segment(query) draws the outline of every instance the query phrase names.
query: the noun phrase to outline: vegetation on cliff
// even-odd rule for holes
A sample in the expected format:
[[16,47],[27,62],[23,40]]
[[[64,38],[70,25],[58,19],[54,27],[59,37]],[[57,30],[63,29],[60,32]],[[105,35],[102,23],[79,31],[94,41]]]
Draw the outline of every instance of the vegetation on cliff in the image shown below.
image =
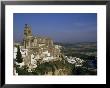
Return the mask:
[[18,75],[71,75],[72,74],[72,70],[74,67],[74,66],[70,64],[66,61],[64,60],[59,61],[47,62],[37,65],[39,66],[34,69],[32,69],[32,72],[28,72],[28,67],[26,66],[22,66],[24,67],[20,68],[17,66],[16,68]]

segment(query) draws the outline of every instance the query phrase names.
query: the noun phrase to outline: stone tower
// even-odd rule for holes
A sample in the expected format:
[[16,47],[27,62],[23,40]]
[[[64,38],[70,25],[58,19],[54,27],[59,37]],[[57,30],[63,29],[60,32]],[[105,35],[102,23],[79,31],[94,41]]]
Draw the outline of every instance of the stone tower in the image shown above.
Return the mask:
[[25,23],[24,32],[24,37],[32,36],[32,32],[30,27],[26,24]]
[[25,24],[24,31],[24,39],[23,43],[24,41],[24,46],[25,48],[29,48],[31,44],[32,35],[32,31],[29,25]]

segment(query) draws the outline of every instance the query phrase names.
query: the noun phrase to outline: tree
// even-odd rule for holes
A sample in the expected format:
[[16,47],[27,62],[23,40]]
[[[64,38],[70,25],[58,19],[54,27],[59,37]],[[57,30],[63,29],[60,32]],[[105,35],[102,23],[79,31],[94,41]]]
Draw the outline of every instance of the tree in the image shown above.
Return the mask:
[[17,53],[16,58],[16,62],[21,63],[23,62],[23,59],[20,51],[20,47],[18,45],[17,47]]
[[20,68],[17,64],[16,68],[16,72],[17,70],[18,75],[32,75],[32,73],[30,72],[28,72],[28,68],[25,64],[23,67]]

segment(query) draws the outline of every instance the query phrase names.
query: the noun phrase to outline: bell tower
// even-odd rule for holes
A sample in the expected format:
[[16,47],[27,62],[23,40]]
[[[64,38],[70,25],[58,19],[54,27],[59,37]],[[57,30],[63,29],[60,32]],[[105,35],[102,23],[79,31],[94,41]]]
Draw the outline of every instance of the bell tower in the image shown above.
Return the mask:
[[25,24],[24,31],[24,46],[25,48],[29,48],[31,43],[31,40],[30,42],[32,35],[32,31],[29,25],[27,24]]
[[24,37],[32,36],[32,31],[30,27],[28,26],[30,25],[25,24],[24,31]]

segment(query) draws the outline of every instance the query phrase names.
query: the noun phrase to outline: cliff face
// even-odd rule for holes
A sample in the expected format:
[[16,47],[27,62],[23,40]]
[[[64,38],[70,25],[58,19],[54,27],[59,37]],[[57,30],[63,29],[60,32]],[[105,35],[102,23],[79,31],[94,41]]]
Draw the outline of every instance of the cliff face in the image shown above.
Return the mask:
[[69,75],[71,73],[65,69],[57,69],[53,72],[51,71],[45,74],[46,75]]
[[46,62],[47,63],[40,64],[37,68],[33,70],[33,74],[34,74],[37,75],[35,74],[40,75],[71,75],[72,71],[72,68],[69,63],[62,60],[60,61]]

